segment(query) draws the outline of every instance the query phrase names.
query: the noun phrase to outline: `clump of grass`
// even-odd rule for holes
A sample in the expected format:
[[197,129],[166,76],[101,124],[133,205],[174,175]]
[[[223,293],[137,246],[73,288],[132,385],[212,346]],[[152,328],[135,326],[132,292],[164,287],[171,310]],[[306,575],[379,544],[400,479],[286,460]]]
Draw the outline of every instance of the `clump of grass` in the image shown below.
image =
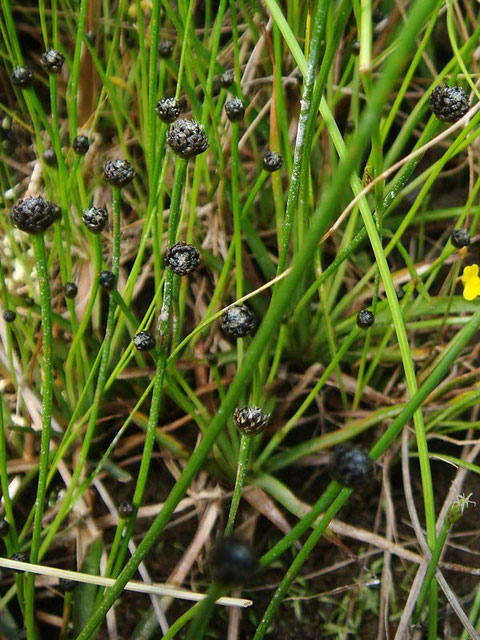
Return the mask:
[[[477,473],[478,378],[473,341],[480,325],[477,241],[480,181],[475,152],[480,114],[475,52],[480,32],[477,3],[416,0],[401,8],[392,2],[210,2],[178,1],[94,6],[84,0],[74,6],[66,3],[20,8],[1,2],[2,61],[9,82],[1,110],[0,359],[2,394],[0,405],[0,556],[34,564],[29,571],[5,578],[7,590],[0,595],[1,632],[14,637],[25,627],[29,640],[69,628],[81,640],[121,627],[121,637],[176,637],[188,625],[187,638],[218,637],[358,636],[375,615],[375,637],[407,633],[410,624],[423,625],[429,638],[448,636],[464,640],[479,623],[480,595],[469,563],[470,491]],[[148,582],[194,583],[206,598],[186,611]],[[253,603],[244,616],[214,604],[239,605],[226,594],[240,584]],[[138,572],[153,600],[133,600],[124,595]],[[224,580],[235,568],[235,549],[248,565],[248,580]],[[448,544],[452,531],[465,536],[461,548]],[[218,557],[211,575],[206,558]]]

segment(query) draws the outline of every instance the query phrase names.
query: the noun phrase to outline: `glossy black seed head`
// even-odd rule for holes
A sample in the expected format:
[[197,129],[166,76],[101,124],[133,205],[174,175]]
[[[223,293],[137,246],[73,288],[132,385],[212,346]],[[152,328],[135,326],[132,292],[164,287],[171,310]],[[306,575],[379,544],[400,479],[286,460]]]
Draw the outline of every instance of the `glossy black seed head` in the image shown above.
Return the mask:
[[171,97],[172,98],[165,98],[157,102],[155,109],[156,112],[161,121],[165,123],[172,123],[179,117],[180,113],[180,107],[179,103],[175,98]]
[[257,325],[256,318],[252,311],[247,307],[243,305],[236,305],[227,309],[222,316],[222,320],[221,329],[224,335],[230,338],[241,338],[253,333]]
[[126,519],[130,517],[133,513],[134,509],[134,505],[129,501],[124,501],[119,505],[118,509],[118,513],[120,517]]
[[373,462],[363,450],[349,446],[338,446],[331,455],[329,462],[329,472],[332,478],[341,484],[347,487],[352,488],[364,487],[374,481],[374,467]]
[[88,152],[90,144],[89,141],[88,136],[82,134],[75,137],[72,143],[72,147],[74,151],[77,155],[84,155]]
[[8,522],[5,518],[0,518],[0,537],[5,537],[9,534],[10,526]]
[[89,231],[95,234],[101,233],[104,229],[107,223],[108,219],[108,215],[107,211],[101,208],[94,207],[90,207],[89,209],[83,211],[82,217],[82,221]]
[[56,155],[53,149],[46,149],[42,154],[42,158],[45,163],[46,164],[51,167],[53,167],[57,165],[57,160]]
[[108,291],[114,290],[116,283],[116,279],[114,274],[110,271],[105,270],[100,272],[99,277],[99,283],[102,287]]
[[242,434],[248,436],[254,436],[264,431],[268,423],[271,414],[265,412],[259,407],[246,407],[237,407],[234,411],[233,417],[235,425]]
[[206,151],[209,145],[208,139],[202,125],[195,121],[181,118],[174,122],[168,130],[166,138],[167,143],[174,153],[186,159],[200,154]]
[[227,88],[231,86],[233,84],[234,80],[234,70],[232,69],[227,69],[220,75],[219,79],[219,83],[222,88]]
[[64,287],[64,293],[65,297],[69,299],[73,299],[77,296],[78,292],[78,288],[76,284],[72,282],[67,282]]
[[60,72],[65,60],[63,54],[59,51],[55,50],[51,48],[43,53],[40,58],[41,65],[46,72],[50,74],[56,74]]
[[453,231],[451,237],[451,241],[455,248],[459,248],[468,247],[470,244],[470,234],[468,229],[462,228],[458,228]]
[[10,323],[14,322],[16,318],[16,312],[12,310],[8,309],[6,309],[3,313],[3,315],[5,322]]
[[[9,559],[14,561],[23,562],[28,562],[29,560],[29,556],[24,552],[16,552],[11,555]],[[12,569],[12,571],[17,572],[22,572],[22,570],[18,569]]]
[[31,87],[33,84],[33,72],[28,67],[24,66],[15,66],[12,71],[12,82],[14,85],[24,89]]
[[363,309],[358,312],[357,317],[357,325],[362,329],[366,329],[373,325],[375,319],[373,313],[367,309]]
[[214,581],[223,586],[240,586],[250,581],[254,574],[258,566],[255,556],[249,546],[240,540],[233,538],[225,538],[218,543],[213,549],[210,560],[212,577]]
[[447,122],[455,122],[467,113],[469,106],[469,99],[466,93],[461,87],[455,86],[442,85],[435,88],[430,95],[430,107],[433,113],[440,119]]
[[140,351],[148,351],[154,348],[156,343],[154,335],[150,331],[142,330],[135,335],[133,339],[133,343],[136,349]]
[[11,216],[13,224],[22,231],[32,234],[40,234],[46,231],[57,219],[59,208],[51,202],[43,199],[42,197],[29,197],[19,201],[13,206],[11,212]]
[[266,152],[263,158],[263,167],[266,171],[273,172],[278,171],[282,167],[283,163],[283,159],[281,155],[275,151],[270,151]]
[[112,185],[118,187],[122,187],[131,182],[135,176],[135,169],[127,160],[116,158],[106,162],[103,169],[105,180]]
[[245,112],[245,106],[243,101],[236,97],[229,101],[225,103],[225,111],[229,120],[233,122],[237,122],[243,119]]
[[163,58],[170,58],[173,52],[174,48],[174,42],[172,41],[167,40],[163,40],[159,42],[158,47],[158,52],[160,57]]
[[59,578],[58,589],[65,593],[70,592],[74,590],[78,583],[74,580],[66,578]]
[[200,263],[200,255],[197,248],[182,241],[169,248],[165,256],[165,265],[175,273],[181,276],[188,275],[197,269]]

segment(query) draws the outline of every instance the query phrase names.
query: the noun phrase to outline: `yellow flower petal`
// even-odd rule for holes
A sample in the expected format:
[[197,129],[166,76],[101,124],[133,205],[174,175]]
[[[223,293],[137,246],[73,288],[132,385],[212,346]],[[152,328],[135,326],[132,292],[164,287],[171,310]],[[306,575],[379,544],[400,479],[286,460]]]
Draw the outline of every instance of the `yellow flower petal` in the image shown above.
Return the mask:
[[465,299],[470,301],[475,299],[476,297],[480,296],[480,279],[478,276],[476,277],[469,278],[467,282],[465,283],[463,295]]
[[479,266],[476,264],[474,264],[470,266],[466,266],[464,269],[463,275],[461,277],[462,282],[465,286],[467,283],[471,278],[475,278],[479,276]]

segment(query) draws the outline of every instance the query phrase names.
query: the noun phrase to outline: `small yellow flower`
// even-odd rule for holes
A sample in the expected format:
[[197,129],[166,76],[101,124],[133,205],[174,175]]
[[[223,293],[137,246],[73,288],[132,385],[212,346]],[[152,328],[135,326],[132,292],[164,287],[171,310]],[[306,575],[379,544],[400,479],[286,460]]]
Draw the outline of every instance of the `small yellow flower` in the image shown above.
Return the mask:
[[465,267],[461,280],[463,284],[464,288],[463,295],[465,299],[469,301],[474,300],[478,296],[480,296],[480,286],[479,267],[477,264],[473,264],[473,265]]

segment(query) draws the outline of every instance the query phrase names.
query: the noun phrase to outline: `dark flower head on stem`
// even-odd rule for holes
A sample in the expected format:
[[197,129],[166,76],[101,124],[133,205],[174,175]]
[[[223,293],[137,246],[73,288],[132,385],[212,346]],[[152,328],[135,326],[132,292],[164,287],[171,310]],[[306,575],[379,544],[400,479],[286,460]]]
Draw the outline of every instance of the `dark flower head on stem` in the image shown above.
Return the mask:
[[451,236],[451,241],[454,247],[458,248],[469,247],[471,239],[469,230],[465,228],[461,227],[454,230]]
[[248,436],[254,436],[264,431],[270,418],[270,414],[265,412],[260,407],[237,407],[234,411],[233,417],[235,425],[242,434]]
[[156,343],[154,335],[150,331],[146,330],[142,330],[135,335],[133,339],[133,343],[135,347],[138,351],[148,351],[154,348]]
[[158,47],[158,51],[160,58],[170,58],[173,52],[174,48],[174,42],[169,40],[163,40],[159,42]]
[[351,488],[357,488],[366,486],[374,481],[374,468],[373,461],[362,449],[348,445],[341,445],[332,453],[329,462],[329,471],[332,478],[344,486]]
[[227,309],[223,314],[221,328],[223,334],[228,337],[236,339],[244,337],[254,332],[256,328],[257,324],[256,318],[252,311],[247,307],[243,305],[236,305]]
[[114,274],[110,271],[105,270],[100,272],[99,279],[99,283],[105,290],[110,291],[114,289],[116,284],[116,278]]
[[104,177],[107,182],[113,186],[122,187],[131,182],[135,177],[136,173],[134,168],[127,160],[116,158],[106,162],[103,168]]
[[30,88],[33,84],[33,73],[29,67],[23,66],[15,66],[12,71],[12,83],[17,86],[23,89]]
[[184,119],[182,118],[173,123],[167,132],[166,141],[174,153],[185,159],[198,155],[206,151],[209,146],[209,142],[204,130],[203,126],[194,120]]
[[172,98],[165,98],[158,101],[155,107],[156,112],[161,121],[168,124],[172,123],[179,117],[180,113],[180,104],[175,98],[171,97]]
[[91,233],[97,234],[101,233],[104,229],[107,223],[108,219],[108,214],[106,210],[102,208],[95,207],[91,207],[88,209],[83,211],[82,218],[83,223]]
[[65,59],[63,54],[59,51],[52,48],[42,53],[40,60],[41,65],[46,72],[50,74],[56,74],[60,72],[64,63]]
[[258,566],[258,563],[253,552],[247,544],[240,540],[232,537],[224,539],[217,543],[212,552],[210,561],[212,576],[215,582],[223,586],[239,586],[249,582],[253,576]]
[[40,234],[45,232],[58,218],[59,207],[53,203],[40,197],[29,197],[19,201],[13,206],[11,212],[12,221],[15,226],[26,233],[35,234]]
[[225,103],[225,111],[229,120],[233,122],[237,122],[243,119],[245,112],[245,106],[243,102],[237,97]]
[[178,275],[183,276],[190,274],[197,269],[200,263],[200,255],[195,246],[187,244],[181,241],[169,248],[165,256],[165,265]]
[[74,152],[78,155],[84,155],[88,152],[90,144],[89,141],[88,136],[84,135],[85,134],[80,134],[73,139],[72,145]]
[[279,153],[275,151],[270,150],[265,153],[263,160],[263,167],[266,171],[273,172],[278,171],[282,167],[283,163],[283,158]]
[[450,86],[445,84],[435,88],[431,93],[429,101],[432,112],[441,120],[448,122],[454,122],[458,120],[466,114],[470,106],[468,97],[464,90],[458,86]]
[[130,501],[124,501],[119,505],[118,509],[118,513],[121,518],[127,519],[133,514],[134,510],[134,506],[132,502]]
[[358,312],[357,317],[357,323],[358,327],[362,329],[366,329],[373,325],[375,320],[374,314],[370,310],[366,309],[363,309]]
[[6,309],[3,313],[3,315],[5,322],[10,323],[14,322],[16,318],[16,312],[10,309]]
[[77,296],[78,290],[77,286],[75,283],[71,282],[67,282],[64,287],[64,293],[65,297],[69,299],[73,299]]
[[227,69],[220,75],[219,79],[219,83],[222,88],[227,88],[231,86],[233,84],[234,80],[234,71],[231,69]]

